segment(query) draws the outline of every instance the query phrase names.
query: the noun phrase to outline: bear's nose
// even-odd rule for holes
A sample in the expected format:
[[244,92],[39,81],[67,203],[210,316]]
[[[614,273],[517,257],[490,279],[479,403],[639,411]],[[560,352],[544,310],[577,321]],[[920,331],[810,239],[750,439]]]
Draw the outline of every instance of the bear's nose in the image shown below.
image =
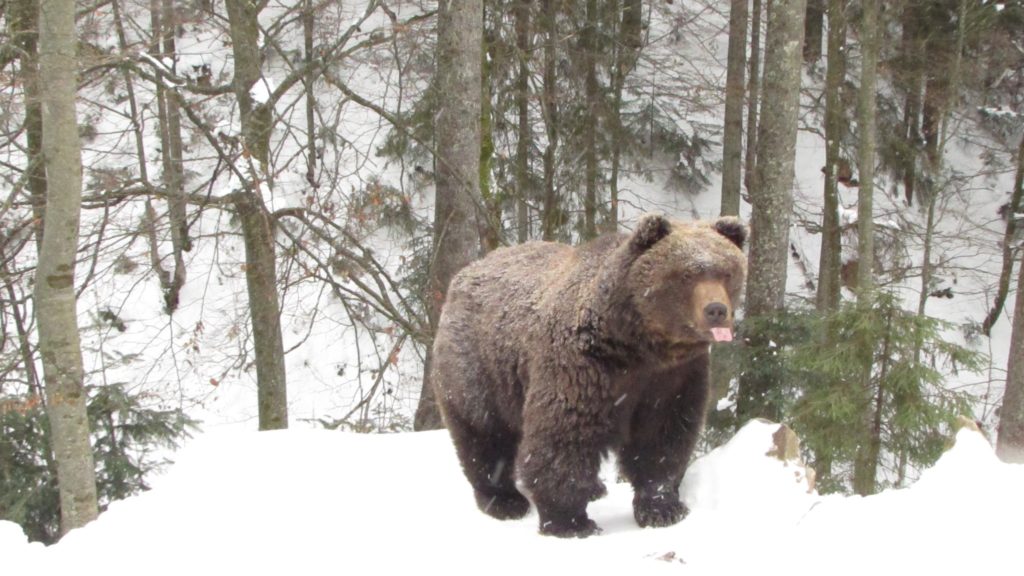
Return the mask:
[[727,306],[719,302],[715,302],[707,305],[704,309],[704,314],[710,326],[719,326],[723,325],[727,322],[729,314]]

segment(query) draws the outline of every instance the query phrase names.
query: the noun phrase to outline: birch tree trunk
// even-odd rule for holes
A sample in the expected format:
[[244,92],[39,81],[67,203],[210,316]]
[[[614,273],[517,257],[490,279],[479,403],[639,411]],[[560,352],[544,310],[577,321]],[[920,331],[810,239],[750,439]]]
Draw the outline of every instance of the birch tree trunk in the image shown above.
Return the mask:
[[[780,0],[770,6],[765,56],[764,89],[758,132],[757,161],[751,192],[752,214],[748,277],[757,281],[747,283],[746,314],[748,318],[766,317],[783,310],[786,285],[793,183],[806,0]],[[779,418],[779,406],[770,398],[775,379],[769,374],[760,373],[741,378],[737,407],[740,425],[751,417],[763,416],[772,419]],[[749,334],[750,344],[755,350],[767,347],[771,334]]]
[[[439,93],[447,96],[440,100],[434,121],[437,155],[435,159],[436,189],[434,225],[434,258],[428,281],[427,304],[432,333],[436,328],[445,295],[452,277],[462,268],[479,256],[486,223],[479,186],[481,86],[483,7],[482,0],[442,0],[439,4],[436,71]],[[414,421],[416,431],[443,427],[429,376],[432,356],[428,348],[421,394]]]
[[747,39],[747,0],[732,0],[730,6],[729,34],[724,119],[722,181],[720,215],[739,216],[741,179],[743,127],[743,107],[745,92],[745,78]]
[[43,131],[42,151],[44,156],[48,189],[45,216],[47,222],[39,256],[34,297],[52,442],[56,462],[61,506],[61,533],[88,523],[98,515],[95,469],[89,436],[83,368],[79,337],[74,282],[81,199],[82,167],[75,103],[77,87],[75,8],[73,0],[41,0],[39,15],[39,82],[47,89],[41,92]]

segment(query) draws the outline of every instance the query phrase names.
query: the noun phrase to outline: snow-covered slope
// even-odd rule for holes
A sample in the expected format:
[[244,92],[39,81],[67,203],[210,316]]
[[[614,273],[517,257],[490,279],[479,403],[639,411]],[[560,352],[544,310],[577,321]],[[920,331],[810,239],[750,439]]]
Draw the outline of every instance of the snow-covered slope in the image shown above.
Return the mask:
[[784,574],[805,572],[910,574],[1011,573],[1016,565],[1018,535],[1011,522],[1024,517],[1024,466],[1002,464],[980,434],[962,430],[954,447],[913,487],[866,498],[810,494],[795,465],[767,457],[777,425],[755,421],[743,428],[732,441],[695,463],[682,489],[692,514],[679,525],[661,529],[639,529],[632,518],[630,486],[616,483],[613,467],[604,469],[610,495],[590,505],[590,513],[605,531],[586,540],[562,540],[538,535],[535,512],[520,521],[500,522],[477,511],[446,433],[361,435],[308,430],[207,434],[181,453],[178,463],[148,493],[113,504],[107,513],[49,548],[26,543],[17,526],[0,521],[0,549],[6,574],[178,574],[349,573],[545,574],[553,570],[587,574],[627,574],[679,572],[689,574]]

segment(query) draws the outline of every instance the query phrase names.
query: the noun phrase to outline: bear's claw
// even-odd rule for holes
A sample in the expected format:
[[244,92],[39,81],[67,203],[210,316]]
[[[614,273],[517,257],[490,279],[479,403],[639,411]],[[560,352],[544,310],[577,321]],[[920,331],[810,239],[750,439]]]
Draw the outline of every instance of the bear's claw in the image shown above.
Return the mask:
[[481,492],[476,492],[476,498],[478,506],[480,510],[497,519],[502,520],[510,520],[521,519],[528,513],[530,506],[530,502],[521,494],[517,492],[509,494],[485,494]]
[[540,529],[541,534],[564,538],[584,538],[601,532],[601,530],[594,521],[585,516],[582,518],[574,518],[568,521],[560,521],[550,520],[541,522]]
[[688,508],[676,498],[654,497],[654,498],[634,499],[634,516],[637,523],[640,527],[664,527],[674,525],[686,517],[689,512]]

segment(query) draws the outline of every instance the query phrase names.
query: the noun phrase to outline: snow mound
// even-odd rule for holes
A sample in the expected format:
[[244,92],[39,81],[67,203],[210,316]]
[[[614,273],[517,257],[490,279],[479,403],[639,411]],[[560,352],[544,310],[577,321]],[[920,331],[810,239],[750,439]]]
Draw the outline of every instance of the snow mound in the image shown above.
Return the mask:
[[913,487],[869,497],[817,496],[794,472],[797,460],[770,456],[780,425],[756,421],[745,426],[732,441],[695,463],[682,488],[692,513],[676,527],[640,530],[632,519],[632,488],[616,481],[614,469],[605,467],[609,496],[591,504],[589,511],[604,533],[584,540],[564,540],[538,536],[535,512],[520,521],[500,522],[478,512],[446,432],[387,435],[362,435],[310,430],[251,433],[207,433],[188,446],[167,474],[154,480],[152,491],[114,504],[98,520],[49,547],[28,543],[15,524],[0,522],[0,550],[5,574],[101,573],[105,575],[249,573],[419,573],[426,565],[453,574],[519,574],[569,570],[584,574],[644,574],[684,568],[687,574],[789,574],[807,567],[839,574],[874,572],[901,574],[1005,573],[1016,565],[1019,535],[1009,528],[1024,515],[1024,466],[1000,463],[981,434],[961,431],[953,448]]
[[692,510],[704,509],[730,513],[743,513],[755,508],[774,517],[792,511],[804,512],[819,499],[813,488],[813,479],[797,454],[786,454],[785,445],[781,451],[776,438],[792,434],[788,427],[763,420],[751,420],[729,442],[694,462],[687,474],[681,491],[683,499]]

